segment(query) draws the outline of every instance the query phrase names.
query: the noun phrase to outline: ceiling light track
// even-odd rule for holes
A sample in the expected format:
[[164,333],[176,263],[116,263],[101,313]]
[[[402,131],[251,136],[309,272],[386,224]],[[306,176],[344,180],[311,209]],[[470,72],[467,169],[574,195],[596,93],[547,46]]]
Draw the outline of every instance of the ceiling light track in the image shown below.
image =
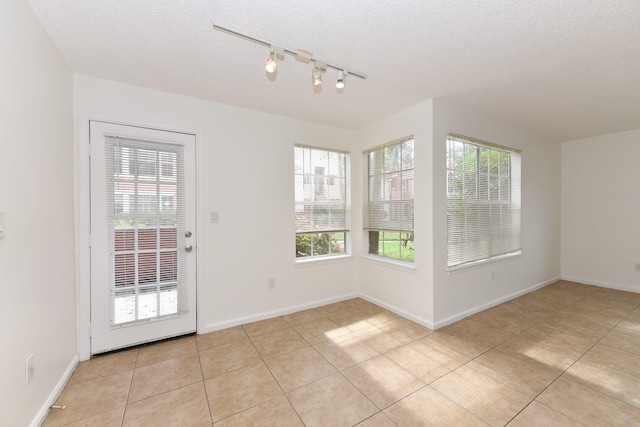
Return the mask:
[[336,88],[340,89],[344,88],[346,76],[348,75],[357,77],[361,79],[366,79],[367,75],[363,73],[351,70],[319,58],[314,57],[312,53],[308,51],[300,49],[297,50],[286,47],[280,44],[270,42],[229,29],[213,23],[213,29],[223,32],[266,47],[270,49],[270,55],[265,66],[268,73],[277,71],[277,56],[284,57],[285,54],[291,55],[297,60],[304,63],[314,62],[314,68],[312,72],[312,81],[314,86],[322,83],[322,78],[321,74],[329,68],[338,71],[338,76]]

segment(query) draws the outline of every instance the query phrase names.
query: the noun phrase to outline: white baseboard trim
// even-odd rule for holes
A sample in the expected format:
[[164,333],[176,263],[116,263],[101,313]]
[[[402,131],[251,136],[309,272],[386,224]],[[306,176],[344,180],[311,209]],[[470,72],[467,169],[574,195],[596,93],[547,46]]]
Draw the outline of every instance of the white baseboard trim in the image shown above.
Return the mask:
[[64,388],[70,379],[79,362],[79,355],[76,353],[62,376],[39,411],[31,422],[30,427],[37,427],[43,424],[50,410],[50,408],[56,401],[58,399]]
[[359,297],[367,301],[400,315],[402,317],[412,321],[428,328],[434,331],[434,326],[433,322],[429,320],[413,314],[389,304],[383,302],[367,295],[361,294],[360,293]]
[[435,322],[435,330],[456,322],[479,312],[498,305],[534,291],[560,280],[560,277],[555,277],[510,294],[506,295],[483,304],[453,315]]
[[[310,303],[239,318],[227,321],[209,324],[205,326],[204,330],[198,331],[198,335],[237,326],[253,322],[264,320],[292,313],[354,298],[359,297],[372,303],[389,310],[403,317],[415,322],[432,330],[436,330],[477,313],[529,293],[562,279],[559,277],[555,277],[526,288],[456,314],[435,322],[421,317],[367,295],[358,293],[349,294],[338,297],[321,300]],[[576,280],[572,280],[584,283],[586,281]]]
[[[436,322],[423,318],[367,295],[358,293],[353,293],[303,304],[234,319],[227,321],[214,323],[206,325],[204,330],[199,330],[197,334],[202,334],[254,322],[268,319],[351,299],[358,297],[384,308],[430,329],[436,330],[477,313],[542,288],[559,280],[564,280],[629,292],[640,293],[640,289],[628,286],[590,280],[569,276],[562,276],[553,278],[499,298],[465,311],[456,314]],[[56,402],[80,361],[79,355],[76,353],[47,400],[30,423],[30,427],[37,427],[43,424],[49,412],[51,406]]]
[[233,319],[228,321],[218,322],[205,325],[204,329],[197,332],[198,334],[202,334],[219,330],[268,319],[293,313],[300,311],[319,307],[333,303],[339,302],[358,297],[360,295],[356,293],[350,293],[342,296],[319,300],[310,303],[299,305],[289,307],[272,311],[264,312],[257,314]]
[[638,293],[640,293],[640,287],[633,287],[624,285],[616,284],[605,282],[596,281],[580,278],[569,276],[562,276],[562,280],[570,281],[584,284],[591,285],[617,290]]

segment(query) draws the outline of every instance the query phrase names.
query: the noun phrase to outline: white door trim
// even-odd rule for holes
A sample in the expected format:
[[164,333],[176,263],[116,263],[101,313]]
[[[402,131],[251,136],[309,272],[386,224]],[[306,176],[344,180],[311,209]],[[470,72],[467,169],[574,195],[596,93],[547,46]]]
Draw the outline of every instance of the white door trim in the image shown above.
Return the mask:
[[89,360],[91,351],[90,342],[91,313],[90,308],[91,304],[90,283],[90,208],[89,125],[90,121],[98,121],[130,126],[143,127],[165,131],[193,134],[196,138],[196,202],[197,206],[196,219],[198,232],[196,236],[198,270],[196,274],[197,280],[201,285],[197,289],[197,316],[196,325],[198,333],[204,330],[206,321],[202,309],[207,306],[204,302],[206,295],[206,291],[202,285],[205,277],[204,260],[206,260],[206,239],[205,208],[203,187],[205,182],[204,165],[204,148],[202,132],[187,129],[149,124],[99,118],[84,115],[78,118],[74,128],[74,181],[75,207],[76,279],[77,349],[80,361]]

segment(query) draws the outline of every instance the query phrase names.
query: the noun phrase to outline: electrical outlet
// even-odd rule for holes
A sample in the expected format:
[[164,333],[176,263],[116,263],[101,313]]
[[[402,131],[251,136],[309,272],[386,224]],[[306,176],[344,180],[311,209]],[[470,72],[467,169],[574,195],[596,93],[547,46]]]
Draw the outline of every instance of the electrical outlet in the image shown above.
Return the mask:
[[268,278],[268,289],[275,289],[276,287],[276,282],[275,278]]
[[35,372],[35,362],[34,358],[35,358],[34,354],[30,354],[25,361],[25,384],[27,384],[33,379]]
[[634,268],[635,272],[640,272],[640,263],[635,263]]
[[491,279],[492,281],[495,280],[495,271],[492,270],[491,273]]

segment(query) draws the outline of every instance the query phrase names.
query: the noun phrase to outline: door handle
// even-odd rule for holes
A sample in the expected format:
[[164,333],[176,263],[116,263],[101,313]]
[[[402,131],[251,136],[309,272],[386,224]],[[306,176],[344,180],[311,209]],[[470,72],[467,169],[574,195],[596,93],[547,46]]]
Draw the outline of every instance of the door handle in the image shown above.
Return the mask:
[[190,244],[186,245],[185,246],[185,251],[188,252],[192,252],[193,249],[192,245],[188,245]]

